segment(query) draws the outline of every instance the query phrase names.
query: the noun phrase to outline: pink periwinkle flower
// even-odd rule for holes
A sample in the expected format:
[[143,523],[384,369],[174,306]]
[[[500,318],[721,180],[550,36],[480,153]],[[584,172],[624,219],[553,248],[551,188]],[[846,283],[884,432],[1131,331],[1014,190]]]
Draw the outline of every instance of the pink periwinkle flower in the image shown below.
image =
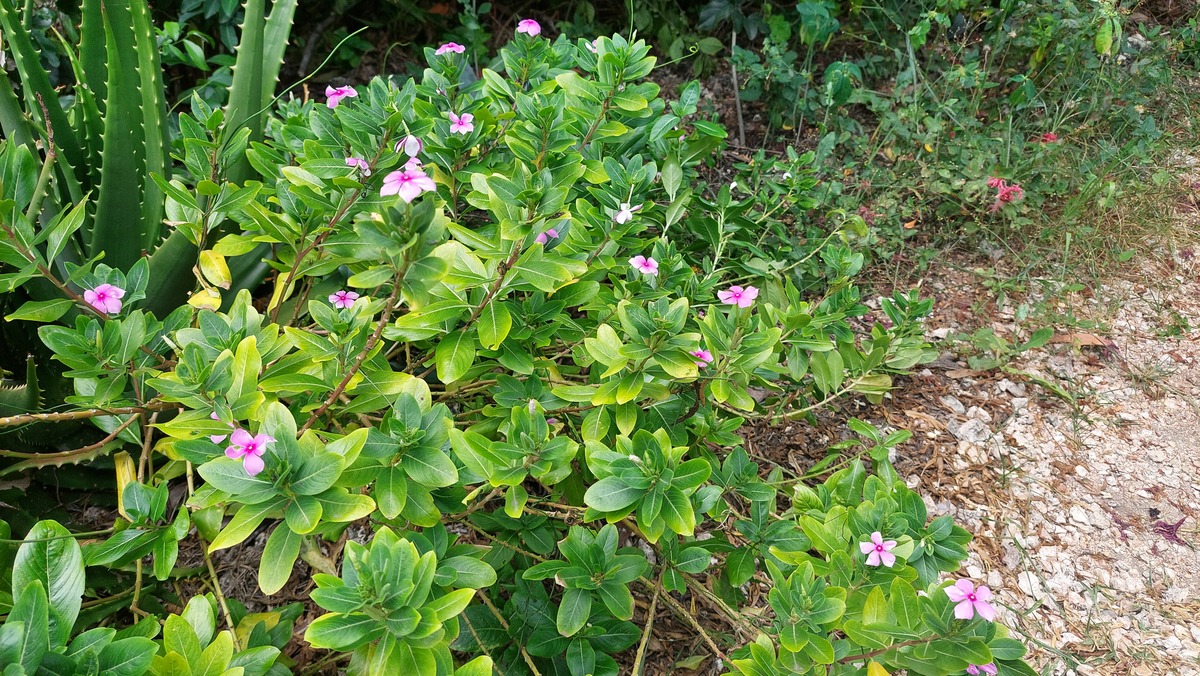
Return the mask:
[[327,86],[326,90],[327,104],[330,109],[335,108],[343,98],[352,98],[358,95],[356,89],[352,86],[337,87]]
[[751,286],[743,287],[735,285],[726,290],[718,291],[717,295],[721,302],[728,305],[735,305],[740,308],[746,308],[751,306],[758,295],[759,291],[756,287]]
[[540,25],[536,20],[530,19],[523,19],[518,24],[516,31],[518,33],[524,33],[532,37],[539,35],[541,31]]
[[352,306],[361,295],[356,292],[343,290],[339,290],[328,297],[330,303],[336,307],[342,309],[346,309]]
[[598,48],[598,42],[599,38],[598,38],[589,42],[585,42],[585,48],[592,53],[596,55]]
[[550,239],[556,239],[560,236],[556,229],[552,228],[538,234],[535,238],[535,242],[543,244],[547,244]]
[[448,42],[443,44],[436,49],[434,53],[439,56],[449,53],[454,53],[461,54],[465,52],[466,47],[454,42]]
[[972,582],[966,579],[959,579],[953,586],[947,587],[945,591],[950,600],[957,604],[955,608],[955,617],[959,619],[968,620],[972,619],[977,611],[984,620],[993,621],[995,617],[995,609],[988,601],[992,598],[992,594],[988,586],[981,586],[976,589]]
[[629,263],[636,271],[649,276],[658,276],[659,264],[655,259],[640,255],[630,258]]
[[867,555],[866,564],[870,566],[876,566],[883,565],[890,568],[895,564],[896,555],[890,552],[897,546],[896,541],[889,540],[885,542],[880,532],[876,531],[870,535],[870,542],[860,542],[860,549],[862,553]]
[[998,673],[998,669],[994,663],[986,663],[988,664],[978,665],[970,664],[966,669],[966,674],[973,676],[978,676],[982,674],[985,674],[993,676]]
[[[215,444],[220,444],[230,435],[226,434],[221,435],[210,435],[210,440]],[[210,413],[210,418],[214,420],[220,420],[218,415],[215,411]],[[237,428],[232,424],[230,424],[230,429],[232,430]]]
[[348,157],[345,161],[347,166],[357,168],[364,177],[372,175],[369,163],[365,159],[354,157]]
[[632,220],[633,216],[633,212],[640,210],[642,205],[631,206],[629,203],[622,203],[619,209],[612,219],[619,224],[625,224]]
[[1053,132],[1048,132],[1041,135],[1040,140],[1043,143],[1052,143],[1058,141],[1058,135]]
[[430,177],[410,160],[403,170],[392,172],[385,176],[381,190],[381,196],[399,195],[406,203],[410,203],[424,192],[436,190],[436,185]]
[[84,300],[99,312],[110,314],[117,314],[121,312],[122,304],[120,300],[125,295],[125,290],[110,284],[101,284],[94,289],[84,290]]
[[410,134],[396,142],[394,149],[397,153],[402,152],[407,155],[414,158],[422,152],[423,148],[423,142],[418,138]]
[[449,116],[451,121],[450,132],[466,135],[474,130],[473,119],[473,114],[465,113],[460,116],[450,111]]
[[695,363],[698,368],[705,368],[706,366],[714,361],[714,357],[710,351],[702,349],[698,349],[690,352],[689,354],[696,359]]
[[252,437],[246,430],[238,429],[232,433],[230,440],[231,445],[225,449],[226,456],[232,459],[241,459],[246,472],[251,476],[255,476],[263,470],[265,466],[262,456],[265,452],[268,445],[276,440],[265,433]]

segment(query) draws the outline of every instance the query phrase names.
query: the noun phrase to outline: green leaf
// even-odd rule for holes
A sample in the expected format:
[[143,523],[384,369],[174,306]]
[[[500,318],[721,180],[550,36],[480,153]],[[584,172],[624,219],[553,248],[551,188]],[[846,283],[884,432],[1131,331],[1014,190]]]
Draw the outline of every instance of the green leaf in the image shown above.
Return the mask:
[[568,637],[577,633],[586,623],[590,615],[592,600],[591,593],[585,589],[565,589],[563,595],[556,618],[556,625],[560,634]]
[[[65,646],[80,609],[85,585],[83,556],[80,546],[68,530],[56,522],[47,519],[34,525],[18,550],[12,573],[13,590],[22,590],[36,581],[48,592],[49,612],[49,638],[51,646]],[[27,640],[31,629],[26,627]]]
[[337,650],[345,652],[376,639],[386,631],[381,623],[364,613],[329,613],[318,618],[309,625],[304,634],[304,640],[314,647]]
[[300,535],[311,533],[320,523],[323,511],[322,503],[315,497],[311,495],[297,495],[295,500],[289,503],[285,511],[285,517],[289,529]]
[[464,610],[470,602],[475,593],[475,589],[457,589],[425,604],[423,610],[428,610],[433,612],[439,621],[444,622],[456,616]]
[[512,325],[512,318],[507,306],[503,301],[493,300],[484,307],[478,318],[478,332],[481,345],[486,349],[493,350],[498,348],[510,332]]
[[149,668],[158,647],[151,639],[135,636],[116,640],[106,646],[100,653],[100,673],[106,676],[142,676]]
[[232,635],[226,631],[222,631],[215,638],[204,650],[199,661],[192,664],[192,675],[197,676],[220,676],[225,672],[228,665],[233,656],[234,650]]
[[195,632],[187,621],[178,615],[170,615],[166,621],[163,632],[163,640],[164,648],[169,652],[176,652],[183,656],[189,664],[195,664],[201,658],[201,647]]
[[[42,582],[35,579],[23,587],[7,617],[7,621],[23,627],[19,646],[20,663],[25,669],[25,673],[34,673],[40,664],[44,655],[52,646],[49,626],[50,616],[46,592]],[[18,637],[9,636],[9,640],[17,640]]]
[[281,590],[290,578],[293,566],[299,555],[303,537],[297,534],[285,523],[280,523],[269,537],[263,550],[259,570],[259,585],[264,594],[272,595]]
[[275,485],[267,479],[264,472],[253,477],[248,474],[240,461],[225,457],[221,457],[201,465],[198,469],[199,474],[204,478],[206,482],[236,498],[240,502],[247,505],[265,502],[278,495]]
[[615,512],[623,510],[633,504],[645,494],[646,490],[630,487],[616,477],[607,477],[590,486],[584,495],[584,501],[588,506],[601,512]]
[[690,501],[684,493],[676,488],[670,488],[665,491],[661,514],[663,520],[670,529],[677,534],[689,536],[693,536],[696,521],[694,511]]
[[448,455],[438,449],[427,446],[417,446],[408,450],[401,459],[402,467],[414,481],[430,488],[437,488],[450,486],[457,482],[458,476],[457,468]]
[[244,504],[225,527],[210,544],[209,551],[213,552],[239,544],[251,535],[268,515],[284,506],[287,499],[281,496],[268,502],[256,504]]
[[474,338],[463,331],[455,331],[444,337],[439,343],[435,351],[435,360],[438,378],[442,383],[449,384],[458,380],[464,376],[474,363],[476,352]]
[[603,603],[613,615],[619,619],[626,620],[631,619],[633,611],[633,598],[628,584],[615,581],[606,581],[596,590]]
[[911,629],[918,627],[921,621],[921,612],[918,598],[912,585],[904,579],[897,577],[892,582],[890,589],[890,600],[889,607],[896,620],[897,624],[904,628]]
[[45,301],[28,301],[15,311],[4,318],[8,321],[24,320],[47,323],[56,321],[64,315],[75,304],[70,298]]

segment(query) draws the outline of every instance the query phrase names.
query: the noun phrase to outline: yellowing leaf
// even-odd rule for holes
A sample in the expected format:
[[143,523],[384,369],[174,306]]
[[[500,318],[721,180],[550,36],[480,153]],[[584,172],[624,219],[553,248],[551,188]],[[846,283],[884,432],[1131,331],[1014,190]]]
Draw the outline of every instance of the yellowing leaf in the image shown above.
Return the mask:
[[130,456],[127,452],[122,451],[114,455],[114,463],[116,472],[117,488],[118,512],[127,520],[132,521],[132,519],[126,511],[123,500],[124,489],[128,484],[136,481],[136,467]]
[[231,274],[224,256],[211,250],[200,251],[199,264],[202,274],[209,283],[220,288],[229,289],[232,283]]
[[198,309],[206,309],[216,311],[221,306],[221,294],[215,289],[203,289],[190,297],[187,304]]
[[867,676],[890,676],[890,673],[881,665],[873,661],[870,661],[867,666]]

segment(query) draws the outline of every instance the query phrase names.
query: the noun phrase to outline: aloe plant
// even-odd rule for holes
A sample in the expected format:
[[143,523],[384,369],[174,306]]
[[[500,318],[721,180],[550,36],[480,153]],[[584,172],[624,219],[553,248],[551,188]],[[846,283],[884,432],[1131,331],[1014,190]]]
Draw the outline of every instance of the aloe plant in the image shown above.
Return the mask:
[[[173,177],[168,113],[155,31],[146,0],[117,3],[82,0],[79,46],[63,45],[75,75],[74,99],[64,110],[22,21],[15,0],[0,0],[0,28],[20,82],[19,92],[6,77],[0,84],[0,129],[11,142],[25,146],[41,160],[45,181],[38,181],[27,215],[35,227],[86,201],[85,220],[50,266],[62,273],[67,262],[78,264],[101,257],[109,267],[126,270],[148,253],[152,284],[145,307],[161,317],[181,303],[195,286],[193,271],[199,244],[163,224],[165,200],[161,182]],[[229,139],[246,127],[251,141],[260,139],[296,8],[296,0],[275,0],[268,18],[265,0],[246,0],[244,8],[245,20],[220,138]],[[252,177],[252,170],[244,158],[234,157],[224,178],[240,183]],[[25,289],[36,300],[48,300],[56,291],[49,285],[28,284]],[[257,261],[244,261],[240,267],[249,268]],[[195,180],[219,178],[215,176],[195,176]]]

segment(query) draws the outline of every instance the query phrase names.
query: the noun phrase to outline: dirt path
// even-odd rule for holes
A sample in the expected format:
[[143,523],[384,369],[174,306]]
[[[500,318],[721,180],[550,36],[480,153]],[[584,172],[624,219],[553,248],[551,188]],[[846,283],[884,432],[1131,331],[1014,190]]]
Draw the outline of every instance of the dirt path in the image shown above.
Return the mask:
[[[952,513],[977,536],[967,573],[988,582],[1006,608],[1003,619],[1040,647],[1033,659],[1053,674],[1200,675],[1200,526],[1200,265],[1188,249],[1144,263],[1138,281],[1112,280],[1094,297],[1072,295],[1046,301],[1048,307],[1087,329],[1057,325],[1055,340],[1044,348],[1021,354],[1002,371],[976,372],[947,352],[928,375],[942,376],[949,392],[937,398],[940,410],[913,415],[917,429],[944,451],[939,472],[912,474],[908,482],[921,485],[935,513]],[[992,313],[996,334],[1013,335],[1012,311]],[[932,284],[934,292],[955,297],[960,280],[942,279]],[[930,325],[935,335],[956,331],[952,299],[943,326]]]

